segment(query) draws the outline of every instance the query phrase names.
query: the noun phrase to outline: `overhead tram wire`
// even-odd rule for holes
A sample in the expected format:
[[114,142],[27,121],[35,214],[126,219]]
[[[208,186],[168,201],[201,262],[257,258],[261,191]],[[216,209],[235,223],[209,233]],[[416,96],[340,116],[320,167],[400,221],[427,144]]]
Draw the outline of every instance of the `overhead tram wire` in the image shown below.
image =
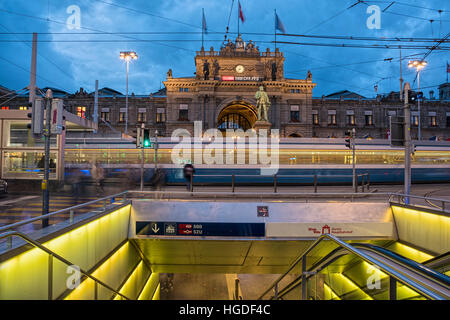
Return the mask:
[[[320,39],[348,40],[361,41],[380,41],[409,42],[407,43],[416,42],[436,42],[442,40],[439,38],[411,37],[393,37],[389,38],[383,37],[367,37],[349,36],[327,35],[318,35],[296,34],[292,33],[288,34],[277,33],[277,35],[291,37],[319,38]],[[147,31],[131,32],[126,32],[55,32],[39,32],[40,35],[167,35],[178,34],[183,35],[185,34],[200,35],[202,32],[185,32],[187,31],[179,32]],[[0,35],[21,35],[32,34],[32,32],[0,32]],[[242,32],[241,34],[246,35],[273,36],[273,33]],[[224,34],[221,32],[217,32],[209,31],[208,34]],[[445,39],[444,42],[450,42],[450,39]],[[231,34],[238,34],[235,32],[228,32]]]
[[[22,67],[11,61],[10,60],[0,56],[0,59],[5,61],[24,71],[29,74],[31,71],[23,67]],[[54,85],[59,88],[62,89],[67,92],[71,92],[70,91],[65,89],[66,88],[61,87],[60,84],[56,84],[56,83],[52,81],[40,76],[36,73],[36,77],[37,77],[49,83]]]
[[[42,55],[38,50],[37,54],[44,59],[54,66],[62,73],[73,80],[76,81],[76,79],[71,75],[70,75],[60,67],[44,55]],[[24,43],[27,47],[32,48],[27,42],[21,39],[19,39],[16,35],[16,38],[20,40],[20,42]],[[5,30],[10,31],[7,27],[0,23],[0,26],[5,29]],[[32,42],[32,40],[29,41]]]
[[25,88],[19,89],[21,90],[13,91],[4,95],[0,96],[0,98],[3,98],[13,94],[17,94],[19,92],[24,91],[28,89],[26,86]]
[[[369,45],[358,44],[354,44],[322,43],[311,43],[303,42],[281,41],[277,41],[277,43],[294,45],[313,46],[338,47],[341,48],[357,48],[380,49],[419,49],[431,49],[431,46],[417,45],[395,45],[389,44],[379,45],[375,44]],[[449,50],[450,47],[438,47],[434,50]]]
[[[0,12],[5,12],[11,14],[39,20],[47,22],[51,22],[63,25],[66,25],[66,22],[59,21],[51,19],[25,14],[14,12],[9,10],[1,9],[0,8]],[[154,42],[155,43],[162,46],[170,47],[187,51],[191,52],[195,52],[195,50],[192,50],[180,47]],[[113,35],[115,33],[110,33],[100,30],[99,30],[93,28],[80,26],[81,29],[84,29],[97,32],[104,32],[105,34],[109,34]],[[141,40],[136,38],[120,35],[119,36],[123,38],[127,38],[133,40]]]
[[394,1],[373,1],[369,0],[371,1],[362,1],[360,2],[371,3],[390,3],[395,2],[392,4],[406,6],[427,10],[439,12],[450,12],[450,10],[446,10],[430,8],[416,5],[411,4],[402,2]]

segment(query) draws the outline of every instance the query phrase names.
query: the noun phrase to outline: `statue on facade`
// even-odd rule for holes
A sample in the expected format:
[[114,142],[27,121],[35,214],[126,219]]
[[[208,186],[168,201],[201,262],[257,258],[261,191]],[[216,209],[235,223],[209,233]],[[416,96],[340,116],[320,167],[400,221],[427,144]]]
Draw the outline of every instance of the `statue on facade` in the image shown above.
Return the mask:
[[[260,86],[258,91],[255,94],[255,98],[257,101],[257,106],[256,104],[258,115],[257,121],[264,121],[268,122],[267,112],[271,104],[271,103],[267,94],[264,90],[264,86]],[[263,117],[261,117],[261,108],[263,111]]]
[[171,79],[172,77],[172,69],[169,69],[167,73],[167,79]]
[[210,75],[209,68],[209,64],[207,60],[204,60],[203,68],[204,80],[209,80],[209,73]]
[[307,80],[311,80],[312,78],[312,74],[310,70],[308,70],[307,75]]

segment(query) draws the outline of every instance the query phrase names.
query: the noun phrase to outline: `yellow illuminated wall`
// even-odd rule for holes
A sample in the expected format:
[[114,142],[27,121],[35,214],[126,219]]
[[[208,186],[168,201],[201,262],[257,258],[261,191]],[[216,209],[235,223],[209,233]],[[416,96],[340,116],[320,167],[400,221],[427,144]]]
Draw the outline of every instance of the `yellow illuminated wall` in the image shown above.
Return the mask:
[[[43,244],[56,253],[85,270],[90,270],[119,245],[127,239],[131,204],[77,228],[66,233]],[[0,264],[0,299],[48,299],[48,255],[39,249],[34,248],[8,260]],[[67,288],[66,283],[69,276],[66,265],[54,259],[53,292],[53,298],[59,297]]]
[[392,209],[398,233],[399,240],[429,251],[438,255],[442,254],[450,250],[450,217],[448,217],[420,210],[401,207],[393,205]]

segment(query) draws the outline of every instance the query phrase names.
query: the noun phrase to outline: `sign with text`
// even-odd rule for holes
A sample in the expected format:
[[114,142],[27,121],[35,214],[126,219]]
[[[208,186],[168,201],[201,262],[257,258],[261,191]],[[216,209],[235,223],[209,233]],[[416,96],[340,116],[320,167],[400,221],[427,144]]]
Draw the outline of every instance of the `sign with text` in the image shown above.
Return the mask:
[[265,223],[222,223],[176,222],[144,222],[136,221],[136,235],[146,235],[150,236],[154,235],[177,236],[225,236],[248,237],[265,237]]

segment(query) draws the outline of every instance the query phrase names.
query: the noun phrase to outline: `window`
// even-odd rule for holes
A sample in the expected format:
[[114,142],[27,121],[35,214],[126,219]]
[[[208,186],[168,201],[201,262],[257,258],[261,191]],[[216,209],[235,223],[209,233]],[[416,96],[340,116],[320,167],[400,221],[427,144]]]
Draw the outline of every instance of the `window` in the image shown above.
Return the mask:
[[319,116],[316,112],[316,114],[312,114],[312,119],[313,125],[319,125]]
[[300,93],[300,89],[296,89],[295,91],[296,93]]
[[77,110],[77,116],[82,118],[86,118],[86,107],[82,106],[78,106],[76,110]]
[[179,92],[183,92],[183,88],[180,87],[179,90]]
[[184,88],[184,92],[188,92],[190,90],[188,88]]
[[124,112],[120,112],[119,115],[119,122],[125,122],[126,113]]
[[295,89],[291,89],[290,92],[291,93],[295,93]]
[[4,110],[9,110],[9,106],[2,106],[1,109]]
[[436,116],[430,116],[430,126],[437,126],[437,121]]
[[297,105],[291,105],[290,108],[290,121],[293,122],[298,122],[300,121],[299,116],[299,106]]
[[413,115],[411,121],[411,125],[416,126],[420,125],[419,124],[419,122],[418,115]]
[[102,110],[101,115],[101,119],[104,121],[109,122],[110,120],[110,116],[108,115],[110,115],[109,111],[107,112],[103,112]]
[[328,125],[336,125],[336,110],[328,110]]
[[347,125],[351,125],[351,126],[355,125],[355,119],[354,110],[347,110],[346,113]]
[[28,110],[28,107],[26,106],[19,106],[19,110]]
[[179,121],[188,121],[188,105],[186,104],[180,104],[179,115]]
[[370,111],[366,111],[364,112],[365,118],[365,125],[368,126],[372,126],[374,124],[373,121],[373,112],[369,110]]
[[137,122],[146,122],[146,108],[139,108],[138,111],[137,118]]
[[157,108],[156,121],[157,123],[161,123],[165,122],[165,108]]

